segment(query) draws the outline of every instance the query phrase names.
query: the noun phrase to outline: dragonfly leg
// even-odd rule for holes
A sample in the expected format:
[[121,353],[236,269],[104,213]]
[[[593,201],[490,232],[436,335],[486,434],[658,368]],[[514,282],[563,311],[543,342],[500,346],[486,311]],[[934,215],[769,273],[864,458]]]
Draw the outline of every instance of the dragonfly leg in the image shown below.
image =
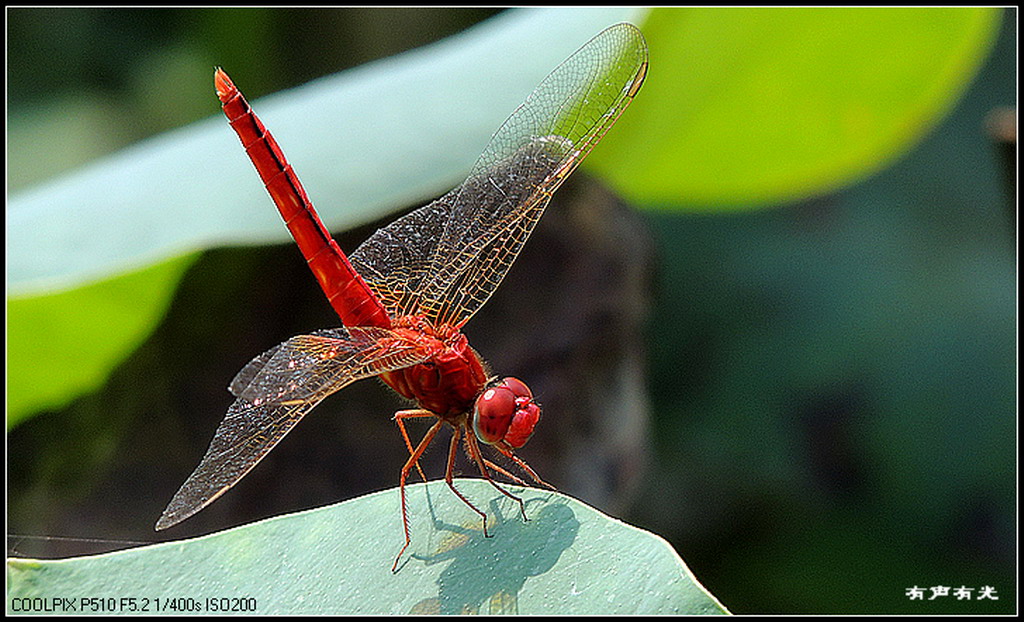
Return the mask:
[[526,462],[516,456],[510,447],[504,446],[502,442],[492,445],[496,450],[511,460],[520,468],[530,476],[535,482],[552,490],[558,489],[542,480],[531,467],[528,466]]
[[404,466],[401,472],[400,483],[400,492],[403,526],[405,539],[405,543],[397,556],[392,568],[392,573],[397,572],[398,563],[402,555],[409,546],[411,541],[407,513],[407,507],[404,487],[409,472],[415,464],[418,468],[418,460],[444,423],[444,421],[439,419],[427,432],[422,439],[416,449],[412,451],[410,457]]
[[481,517],[483,522],[483,532],[485,537],[490,537],[487,531],[487,515],[475,506],[463,495],[455,488],[453,481],[453,468],[458,449],[458,446],[461,434],[461,429],[457,426],[453,426],[454,430],[449,450],[449,455],[445,479],[447,484],[454,494],[459,497],[462,501]]
[[466,445],[471,458],[477,463],[484,478],[495,488],[500,492],[514,501],[518,504],[524,520],[527,520],[525,511],[525,507],[522,499],[505,490],[493,480],[487,470],[485,465],[489,464],[494,470],[502,473],[517,479],[505,470],[484,459],[481,452],[475,436],[471,433],[467,431],[466,436]]
[[528,486],[528,484],[521,478],[489,460],[484,459],[484,462],[488,468],[506,477],[516,483],[522,486]]
[[[404,410],[396,412],[393,418],[396,422],[401,432],[410,455],[414,454],[414,450],[406,430],[403,420],[408,418],[431,417],[437,416],[430,411],[423,409],[414,409],[410,410]],[[422,481],[428,481],[418,461],[416,467],[421,477]]]

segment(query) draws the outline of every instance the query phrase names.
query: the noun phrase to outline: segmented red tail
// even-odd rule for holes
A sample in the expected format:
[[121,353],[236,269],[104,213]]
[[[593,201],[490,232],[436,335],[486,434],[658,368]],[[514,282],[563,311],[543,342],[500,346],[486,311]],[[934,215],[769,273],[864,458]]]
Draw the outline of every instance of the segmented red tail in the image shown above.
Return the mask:
[[365,282],[356,271],[321,221],[300,182],[275,140],[252,110],[245,98],[222,69],[218,67],[215,72],[215,86],[225,114],[231,126],[239,137],[248,155],[322,289],[345,326],[367,326],[390,327],[392,319]]

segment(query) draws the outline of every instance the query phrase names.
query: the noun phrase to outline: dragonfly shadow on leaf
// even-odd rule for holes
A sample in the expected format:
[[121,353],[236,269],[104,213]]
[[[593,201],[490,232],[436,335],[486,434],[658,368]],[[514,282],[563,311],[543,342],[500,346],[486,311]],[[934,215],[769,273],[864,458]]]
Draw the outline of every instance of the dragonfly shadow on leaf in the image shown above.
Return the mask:
[[518,613],[518,596],[527,580],[551,570],[564,552],[575,541],[580,525],[572,509],[562,501],[552,502],[553,496],[544,494],[524,499],[528,520],[524,522],[516,505],[503,497],[495,497],[489,502],[488,523],[489,537],[485,537],[479,521],[470,521],[460,525],[450,524],[436,518],[428,493],[427,499],[435,531],[445,533],[430,554],[412,554],[410,562],[421,561],[428,565],[450,562],[437,578],[438,596],[424,599],[415,604],[409,612],[416,614],[482,614]]

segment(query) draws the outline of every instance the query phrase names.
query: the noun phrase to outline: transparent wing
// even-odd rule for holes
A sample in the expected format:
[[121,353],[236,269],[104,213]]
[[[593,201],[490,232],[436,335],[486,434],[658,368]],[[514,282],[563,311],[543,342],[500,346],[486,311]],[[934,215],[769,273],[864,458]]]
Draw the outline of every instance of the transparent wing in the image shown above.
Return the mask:
[[157,523],[157,530],[169,527],[193,515],[225,492],[251,470],[295,425],[300,419],[328,395],[359,379],[420,363],[426,358],[416,347],[388,330],[379,328],[354,328],[350,329],[333,329],[295,337],[261,355],[245,366],[231,383],[231,390],[237,397],[217,430],[204,458],[172,499]]
[[462,326],[491,295],[515,259],[554,192],[608,130],[638,91],[646,74],[647,48],[641,32],[631,24],[621,23],[602,31],[555,69],[497,131],[464,183],[444,197],[398,220],[369,238],[353,255],[351,261],[393,317],[422,313],[436,322]]

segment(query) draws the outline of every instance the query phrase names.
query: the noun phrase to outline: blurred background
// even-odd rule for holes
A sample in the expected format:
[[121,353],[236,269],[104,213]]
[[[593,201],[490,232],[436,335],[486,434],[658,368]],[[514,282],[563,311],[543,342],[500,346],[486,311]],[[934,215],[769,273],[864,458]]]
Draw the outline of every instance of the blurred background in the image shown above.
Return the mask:
[[[1016,603],[1016,10],[993,10],[969,44],[947,52],[952,79],[921,84],[876,60],[870,77],[906,85],[908,105],[892,94],[892,130],[833,92],[831,106],[861,113],[837,130],[802,101],[766,111],[778,85],[857,64],[835,51],[848,29],[836,15],[835,44],[787,50],[769,10],[653,10],[636,20],[650,40],[652,72],[634,105],[558,195],[502,288],[466,329],[471,342],[496,371],[528,379],[546,413],[523,457],[559,489],[669,540],[708,590],[734,613],[923,613],[1012,612]],[[87,391],[14,413],[14,393],[53,384],[66,370],[13,374],[33,350],[14,346],[29,302],[8,300],[8,554],[43,557],[80,554],[197,534],[395,486],[405,450],[389,416],[402,405],[377,382],[359,382],[326,401],[235,489],[172,533],[153,534],[152,524],[201,456],[231,400],[225,385],[250,358],[290,336],[337,324],[292,244],[211,248],[190,258],[143,338]],[[227,68],[250,99],[439,40],[509,12],[490,9],[192,10],[8,9],[8,191],[12,197],[150,136],[219,114],[209,75],[214,64]],[[996,588],[999,601],[909,601],[906,589],[939,585]],[[857,161],[821,171],[792,155],[801,151],[856,153]],[[383,212],[356,229],[334,232],[347,251],[398,214]],[[445,451],[428,454],[428,475],[441,477]],[[714,88],[726,83],[741,104],[732,110]],[[741,49],[750,31],[764,33],[762,49]],[[657,160],[650,153],[683,153],[697,144],[705,152]],[[20,342],[31,343],[50,331],[45,321]],[[759,144],[745,142],[750,126],[766,129]],[[315,204],[344,203],[344,197],[320,197],[309,191]],[[791,78],[776,68],[780,58],[790,58]],[[676,130],[675,117],[702,120]],[[731,170],[717,154],[735,154]]]

